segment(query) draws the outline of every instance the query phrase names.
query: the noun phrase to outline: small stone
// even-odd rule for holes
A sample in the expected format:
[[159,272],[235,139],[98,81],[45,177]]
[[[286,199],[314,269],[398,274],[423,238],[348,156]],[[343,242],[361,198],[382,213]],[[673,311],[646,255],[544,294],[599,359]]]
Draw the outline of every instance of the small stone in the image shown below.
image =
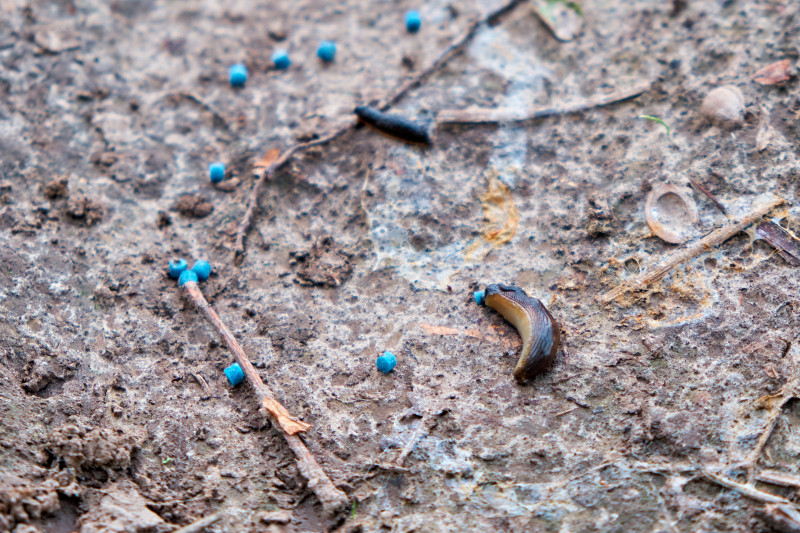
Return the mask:
[[44,196],[50,199],[54,199],[66,196],[68,187],[68,180],[67,176],[62,176],[52,180],[45,185],[43,189]]
[[267,524],[287,524],[292,521],[293,516],[291,511],[285,510],[280,510],[278,511],[266,511],[259,513],[259,519],[262,523]]

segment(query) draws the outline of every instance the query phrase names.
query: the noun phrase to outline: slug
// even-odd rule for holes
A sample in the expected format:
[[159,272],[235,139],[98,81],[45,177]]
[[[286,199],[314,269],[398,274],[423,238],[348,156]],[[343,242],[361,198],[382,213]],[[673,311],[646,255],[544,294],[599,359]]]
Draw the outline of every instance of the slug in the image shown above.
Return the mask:
[[357,106],[354,111],[359,120],[383,133],[407,142],[428,145],[432,145],[432,140],[428,131],[426,128],[399,115],[384,113],[374,108],[366,106]]
[[523,289],[513,285],[491,284],[481,293],[476,293],[475,298],[479,304],[484,304],[498,312],[517,329],[523,341],[522,351],[513,372],[514,377],[519,383],[523,383],[548,369],[553,362],[560,343],[560,328],[550,313],[538,299],[527,295]]

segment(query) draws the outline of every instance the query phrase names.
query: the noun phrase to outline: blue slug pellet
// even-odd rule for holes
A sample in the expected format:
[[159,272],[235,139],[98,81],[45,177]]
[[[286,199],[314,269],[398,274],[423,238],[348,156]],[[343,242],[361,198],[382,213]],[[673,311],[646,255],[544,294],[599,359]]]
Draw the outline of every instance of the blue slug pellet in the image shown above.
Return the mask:
[[230,384],[234,387],[238,385],[243,382],[245,377],[243,371],[237,362],[224,369],[224,372]]
[[389,373],[395,368],[396,364],[396,359],[395,355],[390,352],[386,351],[382,356],[378,357],[376,361],[376,365],[379,371],[383,373]]
[[282,50],[273,53],[271,57],[273,64],[275,69],[279,70],[283,70],[288,69],[291,64],[291,61],[287,52]]
[[183,287],[187,282],[193,282],[198,283],[198,278],[196,273],[190,270],[184,270],[180,275],[178,279],[178,283],[179,287]]
[[224,180],[225,174],[226,169],[224,163],[216,162],[209,165],[209,178],[212,183],[218,183]]
[[204,281],[208,279],[210,275],[212,269],[209,261],[199,260],[194,263],[191,270],[197,275],[197,277],[200,281]]
[[182,273],[186,270],[188,265],[186,260],[177,258],[169,261],[168,268],[169,276],[174,279],[178,279]]
[[409,33],[415,33],[420,30],[421,24],[421,18],[419,12],[411,10],[407,12],[405,16],[405,22],[406,28]]
[[243,87],[247,81],[248,75],[248,70],[244,64],[235,64],[229,68],[229,81],[232,87]]
[[477,291],[473,294],[476,304],[483,306],[484,304],[485,306],[485,298],[486,296],[485,291]]
[[332,41],[322,41],[317,50],[317,55],[322,61],[330,63],[334,61],[336,52],[336,44]]

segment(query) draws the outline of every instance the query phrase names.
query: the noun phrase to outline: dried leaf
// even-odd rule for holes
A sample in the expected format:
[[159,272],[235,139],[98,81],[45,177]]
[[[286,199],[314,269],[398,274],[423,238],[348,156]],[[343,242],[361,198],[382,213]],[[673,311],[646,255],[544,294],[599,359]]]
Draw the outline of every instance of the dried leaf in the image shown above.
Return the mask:
[[286,408],[278,402],[265,397],[262,402],[262,406],[272,415],[285,433],[289,435],[293,435],[299,432],[303,432],[309,430],[311,425],[305,422],[292,418]]
[[273,148],[268,150],[264,156],[260,160],[255,163],[253,167],[254,171],[266,170],[280,157],[280,152],[277,148]]
[[[515,234],[519,223],[519,212],[512,200],[509,187],[493,176],[489,178],[489,186],[487,192],[479,197],[483,208],[485,222],[482,232],[482,239],[493,248],[501,246],[509,242]],[[468,249],[465,255],[468,260],[482,244],[481,240],[476,240]],[[492,248],[488,248],[482,252],[484,258]]]
[[763,67],[756,72],[753,77],[753,81],[760,84],[767,85],[774,85],[782,83],[789,80],[795,74],[788,59],[784,59]]
[[775,248],[784,260],[792,266],[800,266],[800,241],[790,233],[775,223],[770,221],[760,223],[756,230],[756,236],[766,241]]

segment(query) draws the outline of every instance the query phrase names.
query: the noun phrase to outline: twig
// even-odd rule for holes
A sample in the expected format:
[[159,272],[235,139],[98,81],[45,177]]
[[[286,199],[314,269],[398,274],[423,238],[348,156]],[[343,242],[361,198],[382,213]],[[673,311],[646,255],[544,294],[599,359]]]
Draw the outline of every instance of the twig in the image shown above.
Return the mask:
[[186,282],[183,287],[185,291],[192,299],[197,307],[205,314],[207,318],[219,333],[237,361],[255,392],[262,406],[270,413],[284,433],[292,435],[310,428],[309,424],[292,418],[284,406],[279,403],[270,389],[260,378],[241,347],[225,324],[221,320],[205,298],[195,282]]
[[794,393],[789,393],[784,396],[779,404],[773,408],[768,417],[767,423],[754,448],[746,461],[747,469],[747,474],[748,484],[752,484],[755,479],[755,467],[758,460],[763,449],[770,437],[784,405],[794,397]]
[[763,470],[757,474],[756,479],[762,482],[780,486],[800,488],[800,477],[795,474],[791,474],[773,470]]
[[202,531],[207,527],[219,520],[222,516],[224,514],[220,511],[198,520],[190,524],[173,531],[172,533],[198,533]]
[[701,239],[668,256],[653,268],[640,274],[628,282],[624,282],[600,297],[601,302],[608,303],[614,300],[627,291],[642,289],[654,281],[660,278],[676,266],[695,257],[727,240],[755,222],[773,208],[784,203],[784,199],[774,197],[756,206],[753,210],[738,221],[733,221],[713,231]]
[[778,393],[762,398],[761,400],[769,399],[770,400],[776,399],[780,400],[771,405],[771,411],[768,416],[766,425],[759,438],[753,450],[750,454],[745,462],[747,469],[747,476],[748,484],[753,484],[756,477],[755,468],[762,451],[773,431],[778,418],[784,406],[791,400],[797,396],[797,387],[800,382],[800,378],[797,376],[798,368],[798,362],[793,352],[792,359],[795,364],[795,368],[793,372],[794,377],[785,383]]
[[437,424],[436,415],[426,414],[420,422],[414,433],[403,449],[398,457],[395,461],[395,465],[402,467],[408,455],[413,451],[417,444],[424,434],[428,434]]
[[699,190],[709,198],[714,204],[723,214],[727,214],[727,210],[723,204],[707,189],[690,175],[687,176],[695,188]]
[[212,115],[213,121],[213,126],[223,129],[230,134],[230,127],[224,117],[209,104],[194,94],[187,92],[179,92],[166,95],[185,99],[197,105]]
[[203,377],[203,376],[197,373],[190,374],[194,377],[197,382],[203,389],[206,393],[210,394],[211,390],[207,382]]
[[749,498],[766,503],[776,503],[785,504],[790,506],[796,508],[795,504],[786,499],[771,494],[760,490],[752,486],[743,484],[737,482],[706,470],[702,470],[703,475],[709,480],[720,485],[738,492]]
[[283,153],[267,169],[258,169],[255,173],[257,178],[251,190],[246,211],[237,228],[234,247],[233,263],[238,266],[242,263],[244,251],[244,238],[251,225],[253,216],[258,205],[258,197],[265,182],[273,177],[276,171],[283,167],[295,154],[300,153],[310,148],[327,144],[350,130],[358,121],[350,120],[345,124],[329,134],[313,141],[294,145]]
[[279,403],[270,389],[260,378],[239,344],[204,297],[196,283],[189,281],[182,286],[184,290],[219,333],[241,367],[251,386],[276,427],[280,429],[287,443],[295,454],[301,475],[307,479],[309,488],[313,491],[329,514],[333,515],[345,508],[349,502],[346,495],[336,488],[297,434],[310,428],[309,424],[292,418],[284,406]]
[[559,115],[570,114],[608,105],[633,98],[651,89],[652,83],[647,81],[626,89],[615,91],[609,94],[596,96],[586,99],[577,100],[553,107],[535,107],[525,110],[518,110],[506,108],[483,108],[447,109],[439,111],[436,121],[437,125],[444,124],[460,124],[521,122]]
[[[351,119],[332,132],[313,141],[294,145],[287,150],[273,163],[266,169],[255,172],[256,180],[249,195],[247,208],[237,228],[233,253],[233,265],[241,265],[245,251],[244,240],[252,222],[253,217],[258,205],[258,197],[265,182],[273,178],[274,174],[287,163],[293,156],[313,147],[321,146],[330,142],[344,134],[358,124],[357,120]],[[504,5],[472,23],[466,32],[452,42],[430,66],[420,72],[404,83],[390,95],[381,100],[375,107],[381,110],[385,110],[398,101],[410,91],[417,87],[433,73],[461,50],[483,24],[493,21],[520,4],[522,0],[510,0]]]

